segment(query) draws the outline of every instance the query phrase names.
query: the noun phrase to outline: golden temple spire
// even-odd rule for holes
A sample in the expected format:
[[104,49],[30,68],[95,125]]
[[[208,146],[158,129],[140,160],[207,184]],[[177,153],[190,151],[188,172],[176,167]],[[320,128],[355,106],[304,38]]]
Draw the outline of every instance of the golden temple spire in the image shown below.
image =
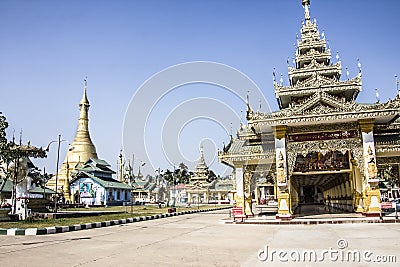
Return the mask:
[[76,149],[69,151],[67,157],[69,157],[70,162],[77,163],[82,162],[80,161],[86,162],[90,158],[97,158],[96,149],[90,137],[89,126],[89,118],[88,113],[90,105],[87,96],[87,81],[85,78],[84,83],[84,90],[82,98],[79,104],[80,113],[78,121],[78,126],[76,134],[72,146]]
[[84,81],[84,91],[83,96],[79,104],[79,106],[84,105],[90,106],[89,103],[88,99],[87,98],[87,78],[85,78]]
[[84,82],[84,90],[82,98],[80,102],[79,103],[80,114],[78,124],[78,132],[87,132],[87,135],[89,135],[88,118],[88,112],[90,105],[87,96],[87,79],[85,79]]
[[[79,163],[84,163],[91,158],[96,159],[98,158],[95,147],[90,137],[89,128],[89,120],[88,113],[90,105],[87,96],[87,81],[85,78],[84,83],[84,89],[82,98],[79,104],[79,108],[80,112],[78,121],[78,125],[74,140],[70,146],[74,149],[69,149],[60,170],[58,170],[58,183],[60,187],[67,188],[68,184],[68,177],[66,174],[72,172]],[[55,188],[55,183],[53,178],[47,183],[51,188]],[[70,196],[66,195],[66,198],[68,201]]]
[[89,130],[89,118],[88,113],[90,105],[87,96],[87,78],[84,81],[84,90],[82,98],[79,104],[80,113],[78,121],[78,126],[76,134],[72,145],[75,149],[73,151],[69,151],[67,157],[75,163],[83,162],[87,161],[90,158],[97,158],[96,148],[95,147],[91,140]]

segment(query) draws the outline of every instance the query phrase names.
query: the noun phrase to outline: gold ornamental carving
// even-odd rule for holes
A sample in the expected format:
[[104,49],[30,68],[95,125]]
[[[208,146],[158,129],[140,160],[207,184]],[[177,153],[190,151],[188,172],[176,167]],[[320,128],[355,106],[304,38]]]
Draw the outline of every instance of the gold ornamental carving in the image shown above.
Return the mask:
[[373,118],[369,118],[367,119],[363,119],[359,120],[359,122],[360,128],[362,132],[368,133],[373,131],[374,123],[375,119]]
[[274,134],[275,138],[280,139],[285,138],[287,128],[286,125],[277,125],[274,129]]
[[282,184],[286,183],[285,173],[284,162],[284,158],[282,154],[282,150],[281,152],[280,150],[277,163],[277,178],[278,184]]
[[368,163],[368,175],[369,179],[376,179],[377,177],[377,169],[375,160],[375,156],[373,153],[371,146],[369,146],[368,149],[368,153],[367,157]]
[[354,159],[357,163],[360,169],[361,173],[364,173],[363,148],[362,142],[360,138],[354,138],[350,139],[326,140],[324,142],[327,149],[321,149],[319,142],[308,141],[300,143],[301,142],[291,142],[287,144],[287,154],[288,166],[289,178],[292,175],[294,168],[297,156],[300,155],[306,156],[309,152],[316,152],[318,151],[324,154],[330,151],[339,151],[343,154],[348,151],[350,151]]

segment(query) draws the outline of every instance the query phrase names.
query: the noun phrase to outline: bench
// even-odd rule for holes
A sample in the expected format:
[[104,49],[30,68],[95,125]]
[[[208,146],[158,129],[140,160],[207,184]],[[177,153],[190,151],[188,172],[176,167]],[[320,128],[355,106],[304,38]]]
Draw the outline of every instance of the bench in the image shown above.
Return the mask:
[[167,211],[168,213],[172,213],[176,212],[176,208],[174,207],[170,208],[169,207]]
[[259,213],[264,213],[262,212],[271,213],[277,213],[278,211],[278,206],[274,204],[270,205],[271,204],[266,204],[262,205],[256,205],[256,209],[257,208]]
[[243,211],[243,208],[241,207],[233,207],[232,209],[232,213],[234,221],[236,221],[236,218],[241,218],[242,223],[243,221],[243,219],[247,218]]

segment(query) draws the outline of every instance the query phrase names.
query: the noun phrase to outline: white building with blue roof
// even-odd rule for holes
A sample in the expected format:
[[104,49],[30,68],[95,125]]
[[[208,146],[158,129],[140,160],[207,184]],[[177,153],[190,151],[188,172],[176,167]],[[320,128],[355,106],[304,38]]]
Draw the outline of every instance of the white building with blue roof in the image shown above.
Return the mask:
[[75,171],[71,174],[72,178],[70,182],[70,187],[73,203],[82,203],[86,205],[121,205],[125,202],[130,201],[131,186],[116,180],[111,176],[116,173],[111,169],[109,164],[105,160],[91,158],[83,164],[79,164],[75,167]]

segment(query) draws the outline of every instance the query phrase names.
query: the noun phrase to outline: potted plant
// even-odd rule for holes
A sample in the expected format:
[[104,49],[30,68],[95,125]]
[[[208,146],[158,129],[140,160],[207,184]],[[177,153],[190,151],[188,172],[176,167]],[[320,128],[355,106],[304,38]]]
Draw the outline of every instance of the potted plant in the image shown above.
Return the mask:
[[8,221],[12,219],[8,216],[8,214],[11,210],[11,205],[8,203],[4,203],[0,205],[0,221]]

